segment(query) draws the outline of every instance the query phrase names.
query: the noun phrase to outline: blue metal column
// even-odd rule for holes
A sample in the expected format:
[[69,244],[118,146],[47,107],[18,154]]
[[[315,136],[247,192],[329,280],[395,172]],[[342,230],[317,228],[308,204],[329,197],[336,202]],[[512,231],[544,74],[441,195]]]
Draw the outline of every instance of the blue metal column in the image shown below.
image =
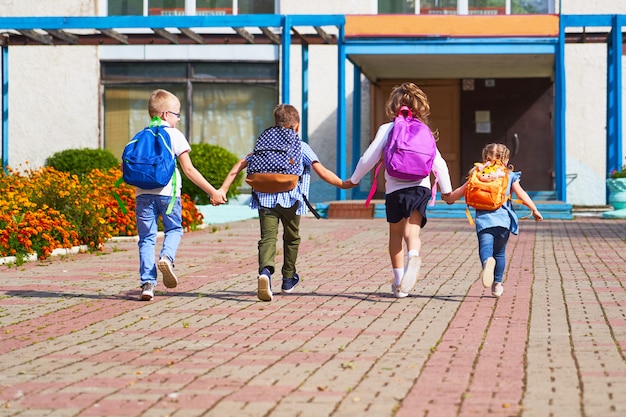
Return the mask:
[[302,43],[301,47],[302,49],[302,57],[301,55],[302,62],[302,75],[301,79],[302,83],[302,120],[300,132],[300,136],[304,142],[308,143],[308,121],[309,99],[309,85],[308,81],[309,69],[309,48],[308,44]]
[[[337,138],[337,143],[336,158],[337,170],[336,174],[342,179],[346,178],[346,119],[347,119],[346,110],[345,83],[346,53],[344,42],[344,25],[339,26],[339,34],[337,39],[338,57],[338,103]],[[346,190],[338,188],[336,194],[338,200],[346,200]]]
[[8,89],[9,85],[8,70],[9,65],[8,56],[8,46],[2,46],[2,55],[1,59],[2,63],[2,89],[1,87],[2,95],[2,168],[5,173],[9,163],[8,154],[9,152],[8,147],[8,133],[9,121],[8,117],[9,113],[8,98]]
[[559,38],[555,53],[555,91],[554,110],[555,118],[554,122],[555,138],[555,152],[554,157],[556,198],[562,201],[566,201],[567,192],[566,187],[566,142],[565,119],[566,106],[565,75],[565,24],[562,18],[560,19]]
[[281,103],[286,104],[290,103],[290,59],[291,53],[290,49],[291,43],[291,20],[289,16],[282,16],[282,31],[281,54],[281,77],[282,81],[281,96]]
[[606,160],[607,178],[611,171],[620,169],[623,165],[622,152],[622,48],[623,44],[622,39],[622,18],[615,14],[612,18],[612,29],[607,44],[607,102],[606,111],[607,115]]
[[[362,110],[361,101],[362,97],[361,92],[361,71],[359,67],[353,64],[354,66],[353,77],[354,77],[353,81],[352,128],[352,173],[357,165],[361,155],[361,128]],[[352,199],[357,199],[366,197],[359,187],[352,188]]]

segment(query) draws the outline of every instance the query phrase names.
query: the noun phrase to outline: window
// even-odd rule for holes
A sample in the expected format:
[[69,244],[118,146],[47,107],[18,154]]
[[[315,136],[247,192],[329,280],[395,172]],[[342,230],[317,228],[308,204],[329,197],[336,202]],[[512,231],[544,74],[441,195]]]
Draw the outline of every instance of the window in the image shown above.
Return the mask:
[[554,6],[555,0],[378,0],[378,14],[429,14],[439,15],[456,14],[458,3],[465,1],[467,2],[468,11],[470,15],[484,15],[507,14],[507,9],[510,9],[510,14],[547,14],[554,10]]
[[175,94],[181,102],[181,120],[177,126],[186,136],[190,143],[207,143],[222,146],[241,158],[250,152],[259,133],[273,124],[273,110],[278,102],[278,64],[253,62],[201,62],[183,63],[161,62],[102,62],[102,80],[104,87],[104,147],[119,157],[130,137],[148,124],[147,101],[151,92],[158,88],[164,88]]
[[[108,0],[107,7],[108,15],[185,15],[185,10],[186,0]],[[271,14],[275,13],[275,0],[195,0],[195,11],[190,14],[203,15],[221,15],[244,14]]]

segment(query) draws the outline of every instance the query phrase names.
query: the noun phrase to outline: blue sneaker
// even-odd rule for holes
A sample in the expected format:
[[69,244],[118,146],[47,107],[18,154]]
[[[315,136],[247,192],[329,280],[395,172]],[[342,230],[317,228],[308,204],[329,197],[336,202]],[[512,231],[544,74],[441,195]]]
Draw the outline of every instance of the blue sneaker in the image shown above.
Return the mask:
[[271,288],[271,276],[269,271],[265,268],[264,268],[258,278],[258,290],[257,295],[259,300],[266,301],[272,301],[273,295]]
[[298,274],[293,274],[295,275],[291,278],[283,278],[282,283],[281,289],[283,293],[291,293],[298,284],[299,284],[300,280]]

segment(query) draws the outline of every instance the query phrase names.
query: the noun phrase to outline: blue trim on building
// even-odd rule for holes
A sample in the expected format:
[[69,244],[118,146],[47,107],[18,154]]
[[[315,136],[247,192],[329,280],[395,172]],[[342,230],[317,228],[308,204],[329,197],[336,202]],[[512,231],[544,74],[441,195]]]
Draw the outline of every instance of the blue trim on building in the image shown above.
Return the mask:
[[1,59],[2,65],[2,89],[1,87],[2,95],[2,170],[5,171],[9,164],[8,155],[8,148],[9,144],[8,139],[8,130],[9,126],[8,122],[9,108],[8,102],[9,84],[9,72],[8,57],[9,51],[7,46],[3,46]]
[[[345,38],[345,15],[238,15],[234,16],[172,16],[46,17],[0,17],[0,27],[18,30],[126,29],[159,28],[282,27],[281,53],[281,100],[287,104],[290,100],[291,29],[296,26],[336,26],[338,30],[337,43],[338,53],[337,72],[338,82],[337,125],[337,175],[344,179],[347,173],[346,61],[350,59],[350,55],[367,54],[386,54],[390,55],[413,54],[441,55],[450,54],[553,54],[555,58],[555,101],[554,106],[555,164],[555,185],[558,200],[566,201],[566,136],[565,31],[571,27],[611,27],[610,38],[607,43],[607,133],[606,137],[607,157],[607,175],[611,170],[621,167],[623,160],[622,127],[622,62],[623,58],[622,29],[626,22],[626,15],[560,15],[559,38],[471,38],[459,39],[443,37],[433,37],[417,39],[395,38]],[[8,46],[2,45],[2,160],[4,167],[8,165],[9,128],[8,83]],[[356,163],[355,158],[360,152],[360,97],[360,69],[355,69],[353,112],[352,165]],[[308,136],[308,48],[303,48],[302,90],[303,136]],[[337,198],[343,201],[346,197],[346,190],[337,190]]]
[[[346,63],[347,56],[344,41],[345,34],[343,25],[339,27],[339,35],[337,39],[338,67],[338,98],[337,121],[336,158],[336,164],[337,166],[336,173],[341,179],[345,179],[347,175],[346,162],[347,135],[346,94],[346,83],[345,79]],[[339,200],[346,200],[346,190],[338,188],[336,192],[336,198]]]
[[558,44],[555,53],[555,87],[554,110],[554,178],[557,200],[566,201],[566,146],[565,123],[566,95],[565,87],[566,85],[566,75],[564,61],[565,35],[565,28],[563,25],[563,20],[560,20],[560,26]]

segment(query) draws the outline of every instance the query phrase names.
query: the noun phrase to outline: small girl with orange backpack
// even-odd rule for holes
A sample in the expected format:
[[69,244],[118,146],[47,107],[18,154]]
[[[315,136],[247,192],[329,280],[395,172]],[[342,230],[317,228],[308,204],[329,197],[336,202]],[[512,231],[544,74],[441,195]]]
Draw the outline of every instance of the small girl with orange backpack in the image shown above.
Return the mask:
[[[492,295],[499,298],[504,290],[502,283],[506,262],[506,246],[511,233],[518,235],[519,221],[511,202],[511,191],[515,193],[522,203],[531,209],[533,218],[538,222],[544,219],[530,197],[520,185],[521,172],[514,172],[512,166],[508,165],[510,153],[509,149],[503,144],[491,143],[482,150],[482,164],[478,164],[471,170],[467,181],[448,196],[441,196],[449,205],[464,196],[467,204],[476,208],[476,214],[475,223],[479,247],[479,255],[482,267],[480,277],[485,288],[491,287]],[[497,192],[494,186],[488,186],[488,182],[495,184],[503,178],[507,178],[505,190]],[[499,194],[506,196],[492,199],[487,197],[488,194],[494,195]],[[489,206],[491,200],[498,200],[493,206]],[[486,186],[481,186],[480,182],[484,182]],[[486,167],[497,168],[493,169],[485,169]]]

